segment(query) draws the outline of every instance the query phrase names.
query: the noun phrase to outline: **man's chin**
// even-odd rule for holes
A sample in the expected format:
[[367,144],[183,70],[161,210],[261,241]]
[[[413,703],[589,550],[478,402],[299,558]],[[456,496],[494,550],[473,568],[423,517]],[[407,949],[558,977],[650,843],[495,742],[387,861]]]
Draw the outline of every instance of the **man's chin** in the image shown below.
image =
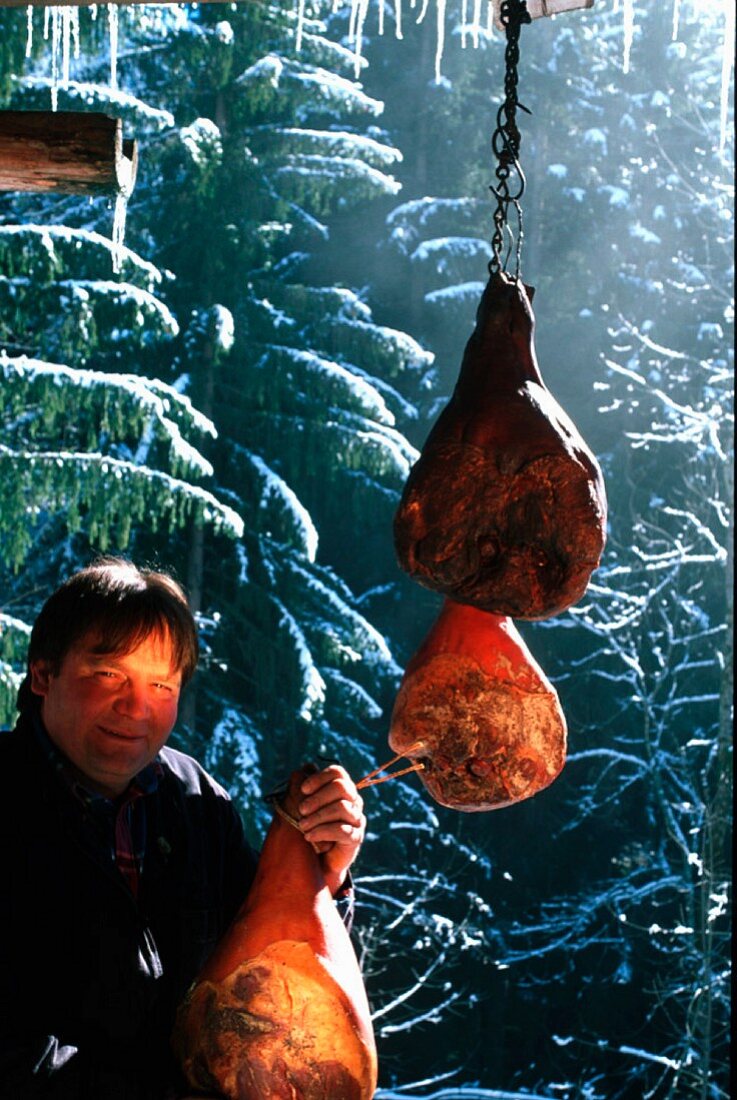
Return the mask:
[[143,738],[133,738],[106,733],[97,740],[94,753],[85,762],[84,772],[102,793],[116,796],[126,789],[131,780],[153,759],[147,740]]

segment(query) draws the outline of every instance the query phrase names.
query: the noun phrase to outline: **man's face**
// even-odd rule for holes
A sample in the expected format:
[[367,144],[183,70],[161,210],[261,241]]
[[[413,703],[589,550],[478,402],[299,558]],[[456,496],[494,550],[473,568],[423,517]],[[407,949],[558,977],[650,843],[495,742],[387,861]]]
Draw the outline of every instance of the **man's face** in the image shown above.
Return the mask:
[[153,759],[167,740],[175,723],[181,684],[181,673],[173,667],[171,638],[165,633],[153,633],[136,648],[125,654],[100,654],[98,639],[93,635],[86,636],[67,653],[57,675],[53,674],[47,662],[38,660],[31,665],[31,686],[34,693],[42,697],[41,715],[50,738],[83,774],[93,788],[109,797],[115,797],[124,791],[133,777]]

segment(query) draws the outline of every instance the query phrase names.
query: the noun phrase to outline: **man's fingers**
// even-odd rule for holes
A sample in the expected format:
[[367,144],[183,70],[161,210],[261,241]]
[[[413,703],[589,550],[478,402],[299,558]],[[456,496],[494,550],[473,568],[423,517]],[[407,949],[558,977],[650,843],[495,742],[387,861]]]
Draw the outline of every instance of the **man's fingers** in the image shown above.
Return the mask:
[[344,797],[325,804],[305,809],[305,802],[300,804],[300,824],[304,831],[318,825],[330,822],[345,822],[352,825],[359,825],[363,817],[361,805]]
[[[304,837],[311,843],[322,842],[329,842],[341,844],[352,844],[361,840],[363,833],[363,828],[361,824],[352,824],[345,822],[331,822],[324,824],[320,824],[303,830]],[[302,829],[302,821],[299,825]]]
[[337,779],[348,778],[348,774],[342,766],[336,764],[327,766],[327,767],[319,771],[312,773],[305,778],[301,785],[301,790],[303,794],[308,795],[315,792],[328,783]]
[[[363,801],[350,777],[344,769],[335,766],[315,776],[307,777],[316,780],[320,776],[327,779],[304,796],[299,805],[299,811],[302,816],[308,816],[324,808],[342,803],[355,807],[359,815],[363,809]],[[307,781],[301,786],[304,794]]]
[[367,824],[363,811],[363,801],[351,777],[341,765],[333,764],[304,778],[300,788],[302,797],[297,809],[299,815],[299,827],[305,838],[320,856],[327,884],[333,895],[344,881],[346,873],[356,857],[363,841]]
[[328,801],[333,801],[337,798],[346,797],[353,801],[358,801],[362,807],[363,802],[352,779],[346,770],[341,765],[332,765],[319,772],[308,775],[301,785],[301,792],[304,797],[304,802],[320,805]]

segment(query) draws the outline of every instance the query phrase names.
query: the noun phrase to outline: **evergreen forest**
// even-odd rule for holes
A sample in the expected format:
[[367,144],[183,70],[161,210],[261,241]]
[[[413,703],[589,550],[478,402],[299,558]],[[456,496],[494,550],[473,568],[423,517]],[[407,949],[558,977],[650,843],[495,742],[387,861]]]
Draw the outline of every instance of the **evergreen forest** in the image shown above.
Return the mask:
[[[432,3],[247,0],[238,3],[45,9],[0,8],[0,93],[3,109],[100,111],[120,117],[140,156],[122,244],[113,240],[115,199],[55,193],[0,193],[0,712],[11,726],[30,627],[46,595],[73,570],[105,552],[172,570],[186,587],[199,622],[203,662],[183,701],[172,744],[198,758],[233,795],[255,846],[271,817],[261,796],[303,759],[338,759],[357,780],[388,758],[388,722],[403,670],[439,611],[440,598],[402,575],[394,556],[391,521],[411,465],[453,388],[491,259],[493,131],[504,82],[504,39],[481,0]],[[557,690],[568,722],[568,761],[559,779],[533,798],[492,813],[463,814],[434,804],[414,775],[366,790],[367,838],[357,865],[355,943],[372,1009],[381,1067],[377,1100],[725,1100],[729,1095],[731,870],[733,323],[733,0],[595,0],[592,8],[536,20],[521,29],[519,83],[523,207],[522,278],[535,288],[536,348],[544,380],[601,461],[610,507],[607,549],[583,599],[562,616],[517,626]]]

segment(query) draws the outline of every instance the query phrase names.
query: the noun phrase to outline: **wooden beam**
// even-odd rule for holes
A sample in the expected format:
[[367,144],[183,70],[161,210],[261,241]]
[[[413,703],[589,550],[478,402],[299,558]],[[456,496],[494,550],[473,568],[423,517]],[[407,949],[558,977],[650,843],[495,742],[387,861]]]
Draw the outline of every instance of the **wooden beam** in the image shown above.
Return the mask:
[[[594,0],[527,0],[527,12],[532,20],[542,17],[551,17],[569,11],[585,9],[589,9],[593,7]],[[494,25],[500,30],[504,29],[500,15],[501,0],[491,0],[494,11]],[[0,0],[0,5],[4,1]]]
[[135,183],[137,167],[137,143],[133,140],[122,140],[122,120],[96,112],[0,111],[0,191],[87,193],[108,192],[130,194]]

